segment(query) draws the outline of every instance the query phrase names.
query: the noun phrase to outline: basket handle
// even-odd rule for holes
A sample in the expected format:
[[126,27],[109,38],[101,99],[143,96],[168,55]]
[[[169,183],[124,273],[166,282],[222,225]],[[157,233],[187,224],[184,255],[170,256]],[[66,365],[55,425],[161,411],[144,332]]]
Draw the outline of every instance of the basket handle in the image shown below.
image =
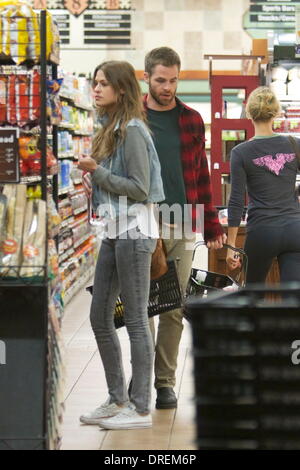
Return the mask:
[[[234,247],[226,243],[223,243],[223,247],[228,248],[246,257],[247,256],[244,250],[243,249]],[[201,240],[201,241],[196,242],[194,246],[193,259],[194,261],[194,258],[196,250],[199,246],[203,246],[206,245],[205,241]]]
[[[240,248],[234,247],[226,243],[223,243],[223,247],[228,249],[228,248],[242,255],[242,262],[241,269],[238,276],[236,280],[239,281],[242,271],[244,271],[245,278],[246,278],[248,267],[248,258],[244,250]],[[194,248],[193,256],[192,260],[194,260],[195,253],[197,248],[206,244],[205,241],[202,240],[195,243]]]

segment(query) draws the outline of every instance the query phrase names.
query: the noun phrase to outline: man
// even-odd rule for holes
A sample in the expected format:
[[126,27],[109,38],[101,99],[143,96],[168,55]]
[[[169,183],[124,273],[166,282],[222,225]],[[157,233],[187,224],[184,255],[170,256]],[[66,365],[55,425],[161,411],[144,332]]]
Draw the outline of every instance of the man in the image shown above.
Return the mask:
[[[178,54],[173,50],[167,47],[161,47],[152,50],[146,55],[144,78],[149,87],[149,92],[144,99],[144,104],[147,114],[149,124],[161,165],[161,170],[166,198],[164,203],[171,207],[175,204],[182,208],[182,214],[187,204],[191,206],[191,221],[194,232],[198,221],[197,204],[204,204],[204,237],[208,248],[221,248],[227,239],[218,220],[217,214],[211,203],[211,196],[210,179],[205,149],[204,123],[199,113],[188,107],[176,97],[176,93],[181,63]],[[155,387],[157,391],[156,408],[161,409],[177,408],[177,400],[174,390],[178,350],[183,327],[182,321],[183,317],[181,309],[160,315],[156,343],[155,366]],[[174,259],[179,258],[178,269],[179,280],[185,289],[191,270],[193,252],[191,246],[195,240],[195,235],[186,237],[184,232],[180,239],[175,235],[178,228],[178,219],[172,219],[168,221],[162,220],[162,230],[166,225],[170,230],[170,236],[164,239],[169,257]],[[179,223],[184,225],[187,220],[182,219]],[[154,323],[152,319],[152,330],[154,334]]]

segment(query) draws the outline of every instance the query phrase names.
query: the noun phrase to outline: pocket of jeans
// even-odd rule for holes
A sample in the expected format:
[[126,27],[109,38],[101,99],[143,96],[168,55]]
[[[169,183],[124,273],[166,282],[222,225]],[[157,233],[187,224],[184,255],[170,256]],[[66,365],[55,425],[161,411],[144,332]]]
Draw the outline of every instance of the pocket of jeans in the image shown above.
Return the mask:
[[136,240],[136,251],[139,252],[144,253],[148,253],[152,254],[154,251],[156,247],[157,241],[157,239],[149,238],[143,238]]

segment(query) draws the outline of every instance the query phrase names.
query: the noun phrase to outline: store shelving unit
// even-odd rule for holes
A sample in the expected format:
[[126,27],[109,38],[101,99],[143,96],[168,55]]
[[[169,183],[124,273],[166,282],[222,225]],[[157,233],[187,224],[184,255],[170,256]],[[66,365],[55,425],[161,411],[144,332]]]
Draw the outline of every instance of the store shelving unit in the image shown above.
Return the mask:
[[[0,336],[6,350],[6,363],[1,365],[0,376],[0,450],[14,450],[55,449],[59,448],[61,438],[59,428],[59,424],[62,418],[61,373],[60,325],[59,316],[49,305],[57,285],[57,280],[49,280],[48,249],[48,220],[44,212],[45,225],[43,228],[45,236],[45,251],[44,262],[39,266],[32,265],[35,274],[30,277],[21,270],[21,266],[0,266]],[[47,20],[46,11],[41,11],[39,24],[40,28],[40,63],[34,66],[40,71],[40,114],[39,121],[40,137],[39,141],[40,159],[40,175],[20,178],[20,184],[27,185],[39,182],[41,186],[41,198],[44,203],[43,207],[45,212],[48,202],[48,183],[55,188],[56,175],[47,175],[47,143],[49,126],[46,107],[47,95],[47,79],[55,74],[56,66],[47,61],[46,43],[47,33]],[[22,67],[29,69],[33,65],[26,62]],[[10,65],[17,70],[18,65]],[[8,274],[2,274],[9,269]],[[17,153],[14,158],[18,159]]]
[[[258,75],[214,75],[212,72],[212,61],[221,59],[256,60],[260,61],[263,56],[254,56],[216,55],[211,55],[207,54],[203,57],[209,60],[209,77],[211,92],[211,179],[213,191],[213,205],[220,206],[226,205],[224,200],[223,191],[223,181],[224,177],[228,177],[230,173],[230,163],[224,154],[222,135],[222,131],[244,131],[245,140],[251,138],[254,133],[253,126],[249,120],[241,117],[240,119],[228,119],[224,107],[223,90],[228,89],[243,90],[245,94],[245,100],[254,89],[260,84],[261,76],[261,71],[259,66],[258,71]],[[240,142],[237,137],[236,144]]]
[[93,275],[94,255],[96,240],[92,228],[89,223],[88,204],[87,198],[83,188],[79,170],[77,170],[78,156],[90,156],[93,127],[93,110],[91,97],[79,91],[76,87],[78,80],[75,76],[66,75],[60,95],[60,99],[64,107],[62,121],[58,126],[58,157],[62,175],[59,181],[58,196],[58,206],[62,221],[60,226],[59,243],[59,255],[60,269],[63,281],[63,293],[64,305],[66,305],[83,285],[83,280],[87,281]]

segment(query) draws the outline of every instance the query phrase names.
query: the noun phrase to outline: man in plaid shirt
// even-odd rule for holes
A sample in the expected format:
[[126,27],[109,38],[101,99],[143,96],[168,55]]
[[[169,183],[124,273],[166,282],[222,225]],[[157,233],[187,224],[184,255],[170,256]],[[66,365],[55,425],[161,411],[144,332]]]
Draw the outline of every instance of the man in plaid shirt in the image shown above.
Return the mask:
[[[175,51],[167,47],[160,47],[149,52],[145,59],[145,80],[149,87],[149,92],[144,99],[144,104],[149,124],[161,165],[161,171],[166,198],[164,202],[168,207],[176,206],[182,209],[181,214],[188,214],[184,211],[188,206],[193,233],[199,230],[199,221],[201,214],[198,207],[204,207],[204,238],[208,248],[221,248],[226,241],[226,237],[220,224],[212,202],[209,170],[205,152],[205,132],[203,120],[198,112],[188,107],[176,97],[176,93],[180,69],[180,58]],[[156,408],[161,409],[177,408],[177,399],[174,391],[178,349],[183,327],[181,308],[170,312],[162,314],[159,319],[156,343],[155,366],[155,387],[157,391]],[[162,216],[161,225],[162,233],[169,257],[175,259],[179,258],[178,269],[179,278],[183,289],[186,285],[191,271],[193,251],[192,247],[195,240],[195,233],[192,239],[184,231],[180,238],[175,234],[179,224],[185,226],[186,216],[182,217],[180,221],[171,214],[171,218],[167,220]],[[168,227],[171,236],[164,237],[164,226]],[[154,323],[152,318],[150,324],[154,335]]]

